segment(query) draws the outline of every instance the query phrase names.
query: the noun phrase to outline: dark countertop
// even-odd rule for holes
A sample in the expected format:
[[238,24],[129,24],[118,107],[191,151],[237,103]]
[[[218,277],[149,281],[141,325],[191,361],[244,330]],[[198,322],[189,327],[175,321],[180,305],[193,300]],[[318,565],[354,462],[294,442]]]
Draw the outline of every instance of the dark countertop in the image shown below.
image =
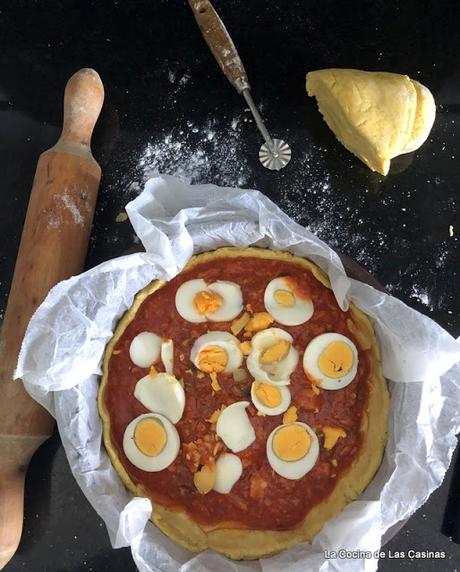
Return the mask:
[[[0,215],[2,246],[0,253],[0,308],[3,315],[38,154],[56,142],[61,121],[63,88],[70,75],[81,67],[95,67],[107,88],[105,106],[94,137],[94,152],[102,167],[103,174],[87,263],[88,267],[121,254],[136,244],[129,222],[114,222],[126,203],[139,192],[145,179],[156,170],[191,177],[193,181],[260,189],[290,215],[369,270],[392,294],[434,319],[455,336],[460,336],[459,255],[460,123],[459,6],[453,2],[382,1],[338,2],[215,0],[215,5],[232,35],[248,72],[254,95],[273,135],[286,139],[294,150],[291,164],[279,174],[265,171],[258,162],[259,137],[243,102],[226,81],[211,58],[186,3],[169,0],[127,2],[87,0],[17,0],[13,3],[0,2],[0,162],[2,177]],[[429,139],[418,152],[395,159],[387,178],[371,172],[338,143],[303,90],[305,71],[326,67],[350,67],[406,73],[430,87],[437,102],[437,119]],[[23,542],[7,571],[117,571],[134,569],[128,549],[111,550],[104,525],[86,501],[70,473],[58,436],[51,438],[34,457],[28,474]],[[412,550],[445,550],[446,560],[382,559],[380,570],[405,569],[454,572],[460,559],[460,547],[440,531],[452,534],[453,510],[445,512],[451,482],[451,499],[460,494],[460,470],[458,465],[454,479],[450,470],[443,484],[386,547],[393,552]]]

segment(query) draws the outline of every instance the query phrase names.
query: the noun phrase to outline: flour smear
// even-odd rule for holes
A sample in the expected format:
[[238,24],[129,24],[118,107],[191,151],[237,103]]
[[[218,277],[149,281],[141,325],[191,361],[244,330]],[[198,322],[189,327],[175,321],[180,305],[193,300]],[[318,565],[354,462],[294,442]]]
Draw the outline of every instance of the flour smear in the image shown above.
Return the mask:
[[200,125],[188,120],[183,127],[174,129],[169,132],[156,137],[147,143],[137,162],[137,168],[144,182],[149,178],[160,173],[176,176],[189,183],[211,182],[210,177],[213,171],[218,171],[218,175],[221,180],[220,185],[224,180],[226,186],[244,187],[247,183],[250,173],[250,168],[242,149],[241,134],[238,129],[239,122],[244,121],[244,117],[239,116],[223,123],[219,120],[219,126],[217,130],[217,122],[209,119],[205,123]]

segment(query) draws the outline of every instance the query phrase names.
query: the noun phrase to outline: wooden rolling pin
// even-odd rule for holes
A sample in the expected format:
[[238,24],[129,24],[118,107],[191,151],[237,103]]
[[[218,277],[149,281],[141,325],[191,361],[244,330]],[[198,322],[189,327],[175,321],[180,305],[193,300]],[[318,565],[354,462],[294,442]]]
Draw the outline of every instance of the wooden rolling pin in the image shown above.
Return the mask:
[[26,470],[33,453],[53,432],[53,418],[27,394],[21,381],[13,378],[21,343],[31,316],[53,286],[58,282],[82,271],[85,259],[101,173],[101,169],[92,155],[90,145],[92,133],[104,101],[104,88],[99,76],[93,69],[82,69],[72,76],[66,86],[64,98],[64,119],[62,133],[56,145],[41,155],[38,162],[24,226],[0,339],[0,568],[4,567],[16,551],[21,537],[23,523],[24,483]]

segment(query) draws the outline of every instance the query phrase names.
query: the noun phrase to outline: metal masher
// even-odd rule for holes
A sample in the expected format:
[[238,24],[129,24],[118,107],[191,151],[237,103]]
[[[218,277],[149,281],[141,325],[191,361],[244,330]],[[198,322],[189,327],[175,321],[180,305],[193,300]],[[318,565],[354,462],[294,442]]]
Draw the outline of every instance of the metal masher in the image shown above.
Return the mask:
[[209,0],[188,0],[204,38],[224,74],[230,82],[245,99],[254,118],[256,124],[264,140],[259,152],[259,158],[263,166],[271,170],[279,170],[288,164],[291,158],[291,150],[288,144],[280,139],[272,139],[267,130],[250,93],[250,86],[245,69],[234,44],[224,25]]

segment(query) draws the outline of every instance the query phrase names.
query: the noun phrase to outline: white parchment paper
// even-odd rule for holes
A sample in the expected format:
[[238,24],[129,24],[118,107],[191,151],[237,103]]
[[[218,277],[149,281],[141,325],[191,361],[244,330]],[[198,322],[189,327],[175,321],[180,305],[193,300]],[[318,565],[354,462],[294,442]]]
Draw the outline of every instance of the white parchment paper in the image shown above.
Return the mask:
[[[136,565],[143,572],[195,571],[212,572],[217,570],[278,572],[282,568],[293,572],[368,571],[377,569],[375,553],[405,519],[424,503],[432,491],[440,485],[447,470],[460,428],[460,344],[437,324],[394,298],[347,277],[338,256],[322,241],[292,220],[260,192],[203,185],[190,186],[175,178],[163,176],[149,180],[143,192],[126,207],[130,219],[147,252],[114,259],[54,287],[29,324],[20,355],[17,372],[31,395],[49,410],[56,419],[72,472],[87,498],[105,522],[114,548],[130,545]],[[137,291],[156,278],[170,279],[182,269],[192,254],[225,245],[244,246],[253,245],[285,250],[311,259],[329,274],[338,303],[345,309],[351,300],[373,318],[382,349],[383,374],[390,380],[391,400],[388,442],[382,466],[360,499],[349,504],[344,511],[328,522],[312,542],[296,546],[274,557],[255,562],[233,562],[211,551],[195,555],[183,549],[167,538],[149,522],[150,500],[131,497],[118,478],[101,443],[102,427],[97,410],[96,399],[103,352],[121,315],[130,306]],[[355,551],[354,558],[325,558],[325,551],[340,550]]]

